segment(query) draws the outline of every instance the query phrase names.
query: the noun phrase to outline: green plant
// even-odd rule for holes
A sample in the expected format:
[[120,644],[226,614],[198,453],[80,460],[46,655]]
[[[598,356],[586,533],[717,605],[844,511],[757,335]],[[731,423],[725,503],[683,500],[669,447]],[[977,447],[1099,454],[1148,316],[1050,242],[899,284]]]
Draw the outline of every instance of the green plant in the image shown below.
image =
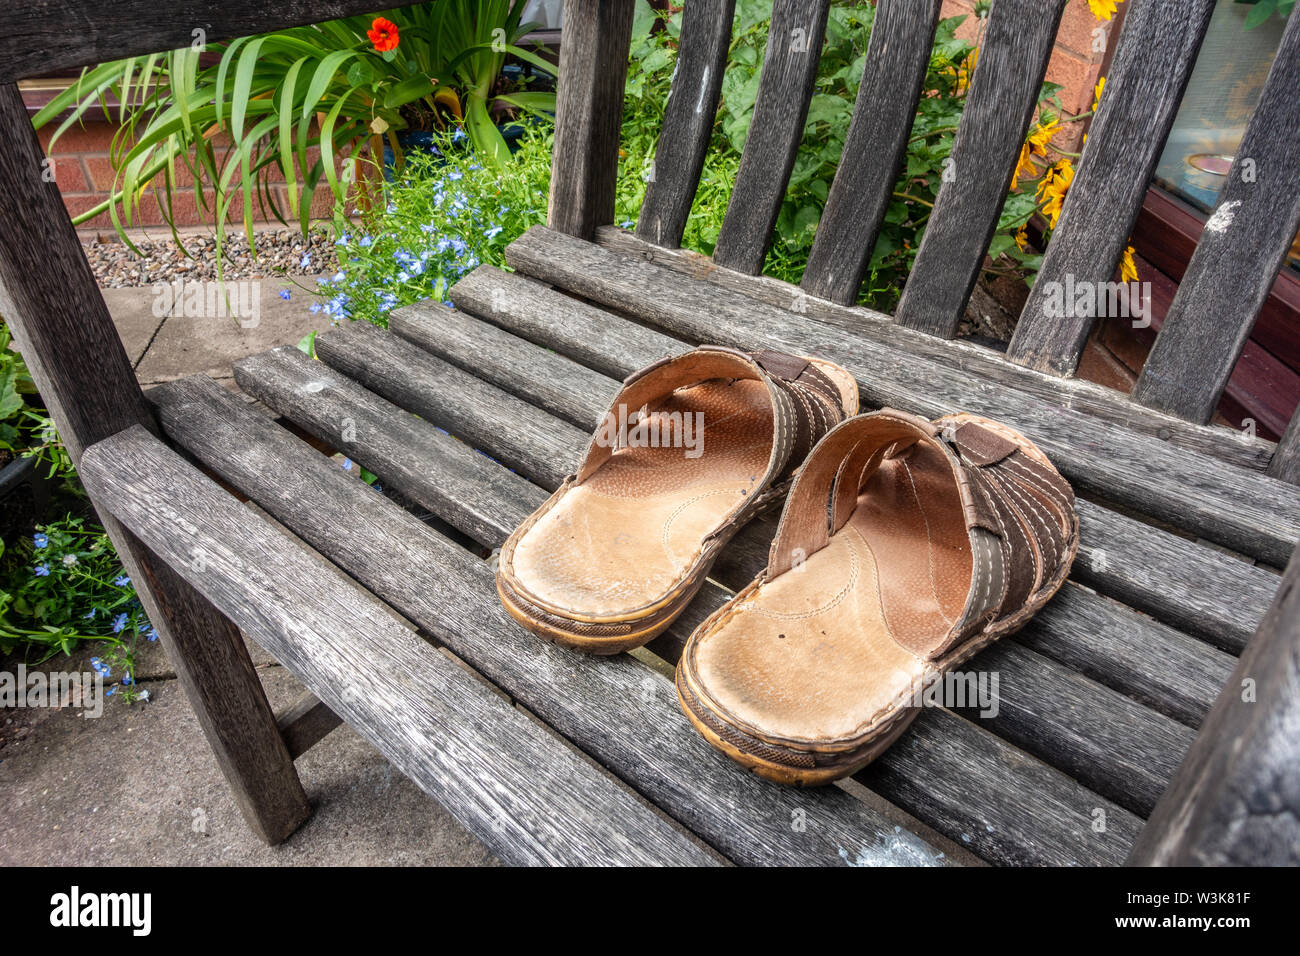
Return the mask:
[[[54,133],[56,138],[98,102],[107,113],[107,95],[117,97],[119,127],[110,156],[116,172],[114,196],[78,217],[79,223],[107,211],[120,234],[131,223],[145,189],[153,184],[169,222],[182,173],[188,173],[198,206],[209,209],[205,185],[214,191],[213,213],[219,242],[236,199],[242,197],[242,220],[251,242],[254,204],[285,221],[270,183],[281,176],[287,184],[288,214],[307,229],[313,192],[323,180],[333,191],[340,210],[355,179],[355,163],[364,151],[380,158],[384,138],[400,159],[402,152],[397,132],[409,128],[440,128],[462,123],[482,163],[503,167],[510,154],[490,115],[494,109],[553,111],[555,94],[500,89],[502,67],[508,55],[549,70],[550,64],[516,44],[530,26],[519,23],[523,5],[503,0],[441,0],[384,12],[384,17],[354,17],[212,44],[217,62],[202,63],[203,44],[146,57],[133,57],[92,68],[33,118],[38,128],[69,107],[73,111]],[[218,135],[225,133],[231,144],[219,154]]]
[[446,301],[449,288],[457,279],[482,263],[505,267],[504,251],[507,244],[532,225],[545,222],[552,139],[549,129],[541,127],[526,132],[507,172],[455,147],[455,134],[438,139],[433,155],[411,155],[402,173],[385,187],[385,203],[363,213],[360,224],[341,223],[336,226],[339,273],[319,285],[322,302],[312,303],[312,312],[323,312],[333,320],[364,319],[385,327],[390,310],[428,297]]
[[0,651],[7,654],[23,644],[31,649],[40,663],[59,653],[70,654],[83,641],[106,641],[104,656],[95,660],[96,669],[107,678],[115,667],[124,670],[119,693],[129,702],[141,697],[134,684],[134,656],[138,640],[155,641],[158,635],[149,622],[104,530],[71,515],[37,528],[37,533],[14,548],[5,549],[0,541]]
[[12,337],[7,325],[0,319],[0,450],[14,454],[22,452],[28,448],[34,420],[39,418],[38,412],[29,404],[28,399],[36,394],[36,387],[20,354],[10,348]]
[[[904,164],[873,251],[861,298],[864,303],[889,311],[894,305],[914,259],[951,151],[979,45],[956,36],[965,16],[940,21]],[[864,65],[875,7],[865,3],[832,5],[804,136],[763,272],[794,283],[801,277],[843,148]],[[721,227],[753,113],[772,7],[756,0],[738,0],[718,119],[682,245],[711,255]],[[640,2],[625,104],[622,145],[625,153],[619,182],[618,215],[621,222],[634,220],[643,198],[674,66],[682,13],[667,16],[664,30],[654,34],[648,7]],[[1020,247],[1015,237],[1037,210],[1038,200],[1030,183],[1009,194],[991,248],[991,271],[1012,271],[1032,278],[1040,257]],[[1040,123],[1031,136],[1058,122],[1057,85],[1044,84],[1040,97]]]
[[1295,5],[1296,0],[1234,0],[1238,3],[1253,4],[1252,9],[1247,13],[1243,25],[1245,29],[1253,29],[1261,25],[1275,14],[1284,21],[1288,19]]

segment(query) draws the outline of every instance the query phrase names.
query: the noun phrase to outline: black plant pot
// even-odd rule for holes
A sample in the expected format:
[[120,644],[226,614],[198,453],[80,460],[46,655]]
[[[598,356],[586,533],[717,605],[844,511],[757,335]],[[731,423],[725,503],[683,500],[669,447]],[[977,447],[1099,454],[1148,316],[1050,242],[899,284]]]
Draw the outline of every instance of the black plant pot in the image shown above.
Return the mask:
[[27,532],[43,517],[50,498],[51,482],[40,472],[38,459],[20,457],[0,469],[0,536],[9,541],[13,535]]

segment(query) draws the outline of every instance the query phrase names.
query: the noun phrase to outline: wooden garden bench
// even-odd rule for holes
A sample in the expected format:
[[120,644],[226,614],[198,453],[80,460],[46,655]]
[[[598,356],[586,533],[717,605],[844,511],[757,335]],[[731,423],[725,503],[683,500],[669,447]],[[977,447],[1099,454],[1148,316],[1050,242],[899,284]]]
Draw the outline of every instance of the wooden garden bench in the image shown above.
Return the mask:
[[[1214,0],[1135,0],[1063,215],[1007,354],[952,338],[983,261],[1031,116],[1065,0],[994,0],[953,155],[955,175],[942,187],[896,317],[852,304],[902,157],[924,74],[940,0],[881,0],[846,150],[801,288],[758,275],[801,138],[827,4],[778,0],[750,134],[714,258],[678,249],[713,124],[733,12],[729,0],[691,0],[654,173],[635,233],[612,227],[618,136],[633,4],[576,0],[566,3],[549,225],[526,232],[507,251],[513,273],[482,266],[452,289],[455,310],[430,301],[396,311],[386,332],[360,322],[319,336],[316,362],[289,345],[239,362],[236,381],[263,409],[198,376],[141,394],[54,184],[42,180],[41,153],[14,82],[25,75],[188,43],[196,25],[216,39],[361,12],[374,4],[354,2],[91,4],[0,3],[0,307],[10,323],[252,828],[271,843],[288,837],[310,814],[293,759],[345,720],[509,863],[947,863],[938,835],[996,864],[1238,863],[1300,861],[1300,569],[1279,576],[1300,533],[1300,424],[1275,444],[1206,424],[1300,221],[1300,17],[1294,17],[1238,155],[1254,159],[1257,180],[1230,179],[1132,397],[1072,377],[1092,320],[1055,318],[1044,304],[1046,282],[1111,280],[1206,28]],[[565,477],[623,375],[699,341],[810,352],[847,366],[859,379],[866,408],[887,404],[929,417],[964,409],[1012,423],[1049,452],[1080,493],[1081,546],[1071,582],[1023,632],[984,651],[971,668],[1000,673],[1000,709],[995,719],[929,707],[891,749],[855,779],[905,814],[863,800],[853,786],[801,791],[759,781],[704,744],[678,710],[669,670],[691,628],[763,565],[773,519],[758,520],[737,537],[690,610],[644,652],[596,660],[535,640],[501,611],[484,557]],[[276,718],[248,658],[241,629],[291,670],[314,694]],[[316,448],[322,442],[349,455],[435,518],[427,521],[344,472]]]

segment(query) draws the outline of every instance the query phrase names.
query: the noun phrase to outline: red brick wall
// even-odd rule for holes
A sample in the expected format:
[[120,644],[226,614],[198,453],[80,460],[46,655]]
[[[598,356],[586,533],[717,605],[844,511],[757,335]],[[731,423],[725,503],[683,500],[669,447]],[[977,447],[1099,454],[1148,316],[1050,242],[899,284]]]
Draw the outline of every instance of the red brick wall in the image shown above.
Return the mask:
[[[38,131],[40,141],[51,161],[55,178],[70,214],[74,217],[95,207],[111,194],[115,174],[109,157],[117,125],[101,120],[70,128],[50,147],[50,138],[57,124],[51,124]],[[173,221],[179,226],[210,224],[215,220],[215,205],[212,190],[205,190],[208,206],[202,209],[196,201],[189,172],[182,162],[176,169],[177,186],[172,197]],[[163,211],[153,190],[149,188],[140,199],[139,209],[130,226],[155,226],[164,224]],[[333,197],[327,186],[321,186],[312,199],[313,218],[329,218],[333,207]],[[277,170],[271,169],[272,188],[283,215],[288,218],[287,188]],[[243,210],[242,197],[238,196],[232,201],[228,217],[229,223],[242,223]],[[81,226],[112,229],[112,221],[107,213],[102,213]],[[254,202],[253,214],[254,221],[275,221],[272,213]],[[221,137],[216,140],[218,157],[228,140]],[[316,150],[310,150],[309,161],[315,162]]]
[[[1053,53],[1049,62],[1046,79],[1063,87],[1059,95],[1066,115],[1073,116],[1089,110],[1092,106],[1095,85],[1100,74],[1111,32],[1118,19],[1101,22],[1093,15],[1086,0],[1069,0],[1061,21]],[[944,0],[941,11],[944,17],[969,14],[967,21],[959,28],[958,35],[973,41],[979,26],[973,14],[975,0]],[[1065,125],[1054,141],[1062,149],[1077,151],[1083,132],[1083,122]],[[1093,34],[1099,27],[1101,31],[1098,37]]]

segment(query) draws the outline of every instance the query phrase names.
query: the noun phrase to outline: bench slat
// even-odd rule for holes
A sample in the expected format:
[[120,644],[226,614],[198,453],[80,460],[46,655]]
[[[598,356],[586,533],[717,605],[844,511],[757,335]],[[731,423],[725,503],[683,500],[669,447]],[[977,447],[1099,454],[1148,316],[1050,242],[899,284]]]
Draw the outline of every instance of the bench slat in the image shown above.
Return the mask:
[[[1026,649],[1018,656],[993,668],[1007,671],[1007,682],[1033,688],[1037,709],[1012,709],[990,725],[1009,739],[1059,766],[1063,765],[1085,784],[1125,805],[1145,813],[1153,805],[1193,737],[1185,727],[1136,705],[1120,694],[1073,675]],[[769,539],[734,541],[727,548],[730,559],[714,567],[712,577],[733,590],[745,586],[765,565]],[[435,302],[400,310],[392,316],[393,328],[405,335],[416,329],[422,346],[441,350],[446,340],[440,321],[442,310]],[[295,420],[319,419],[328,422],[336,419],[340,409],[316,410],[277,406],[277,410]],[[366,377],[377,382],[405,379],[404,369],[390,365],[371,371]],[[472,341],[464,344],[463,356],[484,356],[495,352]],[[344,370],[350,373],[358,363],[349,349],[339,348],[329,354],[344,357]],[[514,368],[509,376],[499,365],[493,373],[520,380],[530,374],[525,367]],[[1168,661],[1149,659],[1148,671],[1167,674]],[[599,417],[607,401],[592,395],[591,417]],[[1203,687],[1206,709],[1220,685]],[[1079,633],[1074,642],[1085,645],[1094,638],[1091,630]],[[1122,611],[1118,606],[1094,597],[1104,610]],[[1202,645],[1202,656],[1213,660],[1221,656]],[[483,332],[498,334],[498,330],[477,322]],[[382,461],[366,465],[383,474]],[[309,403],[320,400],[315,394],[301,398]],[[769,522],[758,526],[769,533],[773,525]],[[427,404],[436,407],[438,398],[430,396]],[[250,390],[259,393],[259,387],[250,382]],[[574,461],[582,446],[573,448]],[[302,389],[284,389],[298,395]]]
[[[398,623],[381,604],[264,522],[138,425],[88,448],[79,471],[96,500],[274,656],[505,861],[518,864],[649,863],[709,864],[717,860],[625,787],[597,769],[455,662]],[[312,483],[310,474],[295,474],[298,493]],[[235,446],[246,460],[257,454],[257,445]],[[251,465],[271,472],[278,463],[264,459]],[[391,554],[408,542],[390,540]]]
[[[974,760],[989,767],[1033,762],[1027,755],[1012,756],[1016,751],[972,724],[937,711],[924,713],[918,722],[939,722],[948,728],[943,731],[969,743]],[[300,422],[330,422],[352,404],[352,394],[339,394],[329,390],[309,392],[301,388],[285,387],[274,390],[288,400],[279,411]],[[1063,776],[1047,789],[1052,801],[1074,806],[1074,811],[1059,821],[1054,840],[1067,847],[1075,845],[1081,813],[1085,819],[1101,798]],[[1018,825],[1005,814],[1005,807],[968,808],[963,808],[966,815],[977,812],[990,821],[999,836],[980,841],[980,846],[1000,860],[1006,855],[1024,853],[1024,844],[1005,842],[1021,832]],[[710,583],[663,640],[674,649],[671,661],[697,621],[725,601],[727,593]],[[948,806],[968,785],[962,774],[948,768],[918,767],[914,773],[924,776],[930,789],[941,792],[940,803]],[[371,373],[375,380],[389,382],[402,379],[401,368],[380,368]],[[928,804],[906,808],[934,824],[936,810]],[[372,460],[368,463],[402,491],[400,481],[385,474],[383,461]],[[1061,853],[1102,852],[1108,856],[1115,846],[1056,851]],[[346,349],[337,349],[328,354],[339,356],[355,355]],[[951,829],[964,825],[965,815],[959,820],[948,820]],[[427,466],[436,479],[438,464],[435,458]],[[487,469],[498,467],[481,458],[480,467]],[[506,535],[504,530],[500,538],[486,543],[499,545]],[[253,368],[246,360],[236,371]],[[430,397],[429,403],[436,408],[437,395]],[[164,410],[164,424],[171,420],[169,412]],[[1017,798],[1017,803],[1031,798],[1026,795]],[[307,382],[304,368],[300,382]],[[338,334],[330,331],[320,339]],[[1116,810],[1109,801],[1101,803]],[[1121,819],[1128,819],[1121,810]]]
[[[1232,664],[1230,656],[1069,582],[1064,592],[1020,636],[1025,643],[1190,726],[1196,725],[1217,693]],[[471,416],[459,417],[457,426],[440,409],[457,402],[449,386],[421,373],[419,361],[411,361],[410,348],[361,348],[345,327],[317,338],[322,360],[401,407],[452,429],[459,437],[497,458],[508,439],[495,427],[493,414],[485,410],[476,423]],[[760,518],[741,531],[724,552],[713,572],[716,579],[738,586],[747,582],[764,565],[774,526],[770,518]],[[446,342],[436,319],[443,311],[439,304],[428,302],[400,310],[391,317],[395,330],[430,349]],[[574,429],[565,448],[554,458],[541,456],[512,464],[550,489],[571,471],[588,438]],[[508,415],[520,399],[503,394],[494,405]],[[525,371],[503,365],[496,370],[504,378],[523,379]],[[593,416],[606,398],[594,392],[589,398]],[[364,463],[367,457],[358,445],[343,449]],[[364,343],[381,342],[394,336],[366,336]],[[465,354],[483,356],[470,341]],[[514,527],[503,517],[505,534]],[[552,419],[555,430],[566,426]],[[519,302],[526,315],[528,304]]]
[[1105,497],[1279,566],[1284,564],[1300,533],[1300,490],[1257,473],[1241,471],[1206,456],[1165,445],[1066,408],[1052,406],[1019,391],[987,384],[947,367],[798,317],[708,283],[691,283],[660,267],[536,226],[507,248],[507,261],[515,268],[601,304],[620,307],[674,334],[751,349],[760,347],[811,352],[843,365],[855,374],[867,403],[891,405],[931,417],[962,409],[1008,422],[1038,442],[1080,492]]
[[[1083,582],[1229,651],[1238,653],[1252,634],[1278,583],[1276,574],[1083,500],[1077,502],[1083,527],[1080,556],[1073,572]],[[506,328],[549,350],[577,359],[592,347],[579,322],[542,326],[529,317],[535,308],[562,314],[564,295],[531,281],[502,273],[495,280],[474,275],[455,285],[456,299],[471,309],[481,300],[497,311],[482,313],[485,320]],[[526,364],[500,363],[485,355],[481,337],[492,334],[458,319],[456,327],[476,334],[451,338],[444,333],[444,308],[424,301],[393,314],[393,331],[430,351],[442,351],[464,367],[506,383],[508,389],[527,389]],[[581,425],[594,427],[613,387],[611,382],[603,389],[595,384],[580,395],[587,406]],[[611,351],[613,378],[621,378],[637,368],[641,355],[623,360]],[[660,337],[647,340],[647,345],[665,346],[658,356],[684,350],[686,344]],[[513,281],[517,284],[511,295],[485,299],[477,292]],[[625,333],[619,340],[620,344],[633,334],[658,335],[645,327],[622,321]],[[620,321],[606,314],[604,321]]]
[[753,274],[761,271],[802,137],[819,64],[830,0],[775,0],[756,101],[735,183],[716,244],[715,257],[730,268]]
[[862,77],[843,151],[817,230],[801,285],[811,294],[845,304],[856,300],[881,223],[891,202],[894,186],[902,167],[918,101],[929,63],[942,0],[881,0],[876,9]]
[[[499,605],[490,567],[372,490],[210,380],[197,376],[151,390],[164,430],[206,465],[260,504],[267,512],[390,604],[546,722],[731,859],[743,863],[827,864],[839,862],[840,847],[864,847],[877,862],[934,863],[937,851],[909,832],[896,832],[894,822],[836,788],[802,791],[773,786],[743,772],[701,740],[679,710],[671,681],[627,655],[595,659],[541,641],[518,626]],[[789,823],[801,809],[807,831],[795,832]],[[1109,859],[1119,848],[1118,839],[1097,847]]]
[[[992,383],[1014,387],[1054,404],[1063,405],[1183,448],[1188,448],[1245,468],[1264,471],[1274,455],[1275,443],[1231,428],[1194,424],[1180,418],[1138,406],[1120,391],[1078,378],[1064,379],[1008,362],[998,351],[963,339],[943,339],[897,325],[888,315],[861,307],[842,306],[807,294],[798,287],[768,276],[751,276],[719,267],[697,251],[660,249],[612,225],[597,230],[596,242],[616,252],[633,256],[797,314],[800,319],[819,321],[984,378]],[[512,272],[514,279],[542,288],[541,284]],[[476,303],[473,311],[491,319]]]
[[1132,393],[1136,402],[1199,422],[1209,421],[1300,227],[1300,156],[1296,154],[1295,137],[1300,128],[1300,19],[1290,19],[1265,86],[1239,147],[1231,170]]
[[702,172],[713,130],[732,29],[735,0],[696,0],[684,6],[678,54],[652,169],[637,223],[637,233],[649,242],[671,247],[679,245]]
[[275,717],[291,757],[297,759],[342,723],[341,718],[309,691]]
[[946,338],[953,338],[978,276],[998,222],[1036,105],[1066,0],[995,0],[942,184],[898,306],[896,321],[901,325]]
[[564,19],[557,84],[556,118],[548,206],[548,222],[554,229],[589,238],[596,227],[613,222],[624,89],[635,4],[629,0],[565,0]]
[[1060,316],[1050,303],[1051,290],[1084,283],[1096,288],[1111,281],[1130,236],[1158,158],[1170,130],[1215,5],[1214,0],[1145,0],[1133,3],[1125,22],[1098,112],[1091,125],[1087,141],[1060,218],[1010,344],[1008,356],[1012,361],[1057,375],[1073,375],[1095,318],[1089,316]]

